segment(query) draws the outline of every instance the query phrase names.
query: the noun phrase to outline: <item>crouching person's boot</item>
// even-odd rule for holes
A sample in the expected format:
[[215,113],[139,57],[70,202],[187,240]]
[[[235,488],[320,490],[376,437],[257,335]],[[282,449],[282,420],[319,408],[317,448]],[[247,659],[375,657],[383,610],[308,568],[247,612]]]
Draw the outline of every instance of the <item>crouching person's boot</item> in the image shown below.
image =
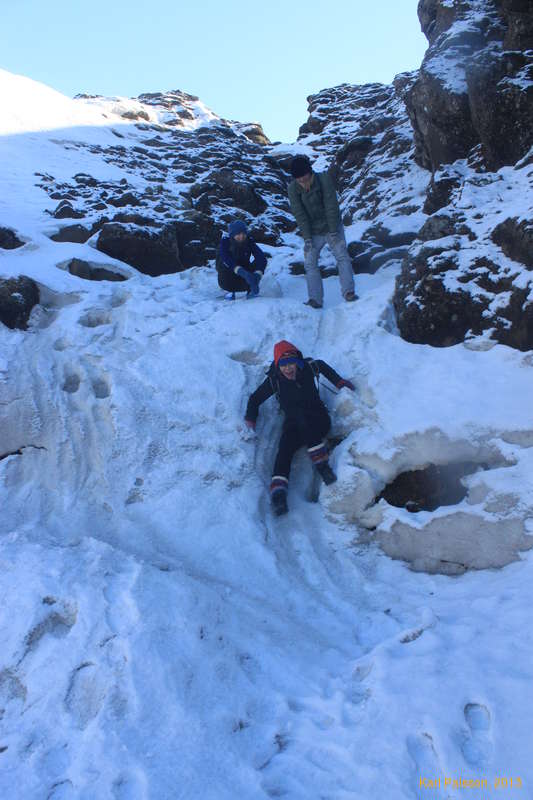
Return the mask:
[[273,476],[270,489],[271,497],[271,502],[274,514],[278,516],[284,515],[288,512],[287,497],[288,479],[282,476]]
[[336,474],[333,471],[327,460],[316,465],[316,469],[323,481],[326,485],[330,485],[335,482],[336,482],[337,478]]
[[338,479],[329,464],[329,455],[326,443],[322,442],[321,444],[308,448],[308,454],[314,466],[325,484],[329,485],[335,482]]

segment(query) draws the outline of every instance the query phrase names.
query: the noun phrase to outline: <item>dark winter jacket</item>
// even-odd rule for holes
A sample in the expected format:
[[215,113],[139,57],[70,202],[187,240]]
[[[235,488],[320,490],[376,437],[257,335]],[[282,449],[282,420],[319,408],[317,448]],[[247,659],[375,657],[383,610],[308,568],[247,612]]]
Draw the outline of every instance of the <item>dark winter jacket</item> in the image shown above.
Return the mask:
[[313,417],[322,415],[326,410],[315,383],[315,378],[320,374],[324,375],[330,382],[336,386],[342,381],[341,377],[323,360],[304,359],[302,368],[298,368],[296,380],[291,380],[284,377],[276,363],[272,362],[265,380],[250,397],[247,406],[245,418],[253,422],[257,420],[260,405],[273,395],[277,395],[280,405],[288,420],[302,417]]
[[294,180],[290,183],[288,192],[291,210],[295,218],[302,236],[304,240],[310,239],[313,235],[323,235],[336,232],[341,224],[341,215],[334,184],[328,173],[313,173],[313,180],[308,193]]
[[252,238],[248,236],[245,241],[241,243],[226,235],[224,235],[221,241],[217,258],[217,269],[227,269],[236,272],[239,267],[243,267],[248,270],[252,271],[259,270],[263,272],[266,266],[266,256]]

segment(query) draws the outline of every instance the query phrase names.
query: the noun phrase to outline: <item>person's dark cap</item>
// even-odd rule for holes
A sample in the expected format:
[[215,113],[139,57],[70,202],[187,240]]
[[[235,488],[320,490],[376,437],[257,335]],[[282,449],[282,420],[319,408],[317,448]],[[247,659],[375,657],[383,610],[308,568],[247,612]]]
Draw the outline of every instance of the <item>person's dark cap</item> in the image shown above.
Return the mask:
[[291,166],[291,174],[295,179],[300,178],[312,172],[312,166],[310,161],[308,157],[303,155],[297,155],[292,159]]
[[232,238],[237,235],[241,233],[247,234],[247,227],[243,220],[235,220],[230,223],[228,228],[228,232],[230,237]]

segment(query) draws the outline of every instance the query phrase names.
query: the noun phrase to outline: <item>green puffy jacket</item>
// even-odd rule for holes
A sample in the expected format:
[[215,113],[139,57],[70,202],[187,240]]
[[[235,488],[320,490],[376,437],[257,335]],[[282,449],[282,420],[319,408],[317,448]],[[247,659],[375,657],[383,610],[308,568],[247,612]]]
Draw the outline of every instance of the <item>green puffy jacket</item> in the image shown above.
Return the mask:
[[341,222],[340,210],[334,185],[332,180],[328,173],[313,173],[313,181],[308,193],[294,180],[290,183],[288,192],[291,210],[295,218],[302,236],[304,240],[309,239],[314,235],[322,235],[336,232]]

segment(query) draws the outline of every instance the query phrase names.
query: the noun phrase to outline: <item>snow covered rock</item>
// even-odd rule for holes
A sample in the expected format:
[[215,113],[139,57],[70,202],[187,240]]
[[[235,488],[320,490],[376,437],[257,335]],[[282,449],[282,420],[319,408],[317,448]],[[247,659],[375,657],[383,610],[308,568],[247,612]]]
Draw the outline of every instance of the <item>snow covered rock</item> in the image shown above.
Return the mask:
[[97,249],[111,257],[131,265],[149,275],[155,276],[167,273],[176,272],[184,268],[179,251],[175,227],[171,224],[158,231],[154,231],[149,228],[142,228],[138,225],[114,223],[109,223],[103,225],[96,241]]
[[533,548],[533,537],[527,533],[521,520],[503,520],[491,521],[477,515],[458,512],[432,519],[423,528],[398,521],[387,531],[378,529],[373,536],[367,537],[367,541],[376,541],[388,556],[408,562],[413,570],[450,575],[459,575],[470,569],[485,569],[501,567],[519,559],[520,552]]
[[22,276],[14,279],[0,280],[0,321],[7,327],[13,329],[26,329],[32,308],[39,302],[39,290],[36,283],[28,277]]
[[520,262],[531,269],[533,269],[533,220],[520,220],[516,218],[508,218],[495,227],[491,235],[492,240],[501,247],[506,256],[516,261]]
[[83,226],[67,226],[51,235],[54,241],[83,242],[99,231],[95,244],[99,249],[153,276],[178,271],[191,266],[207,265],[215,256],[218,243],[229,222],[237,216],[245,220],[259,243],[280,244],[280,232],[294,230],[295,222],[289,213],[287,195],[288,172],[269,154],[269,142],[258,123],[229,122],[210,111],[195,96],[177,91],[147,94],[131,100],[80,95],[71,104],[73,117],[86,115],[91,111],[115,123],[105,141],[92,142],[75,127],[53,139],[56,146],[78,152],[85,165],[69,175],[55,176],[41,170],[35,172],[36,186],[45,191],[54,204],[47,212],[55,219],[84,219]]
[[[430,44],[418,77],[404,95],[414,129],[417,161],[433,170],[423,210],[432,215],[423,225],[404,262],[397,281],[394,304],[399,332],[407,341],[448,347],[473,337],[487,337],[523,351],[533,347],[531,224],[533,212],[530,148],[533,125],[533,65],[529,40],[533,19],[531,4],[516,2],[502,3],[491,0],[470,0],[461,3],[439,0],[419,3],[419,18]],[[510,216],[509,207],[518,212]]]
[[531,38],[533,11],[528,3],[502,3],[497,0],[467,0],[460,2],[445,0],[431,0],[419,3],[419,15],[422,27],[430,43],[417,79],[406,94],[406,102],[415,133],[418,162],[434,171],[444,164],[466,157],[474,146],[481,143],[488,166],[492,169],[514,163],[526,154],[531,144],[533,105]]
[[0,227],[0,248],[8,250],[15,249],[19,247],[23,246],[24,242],[20,241],[15,232],[8,228]]

